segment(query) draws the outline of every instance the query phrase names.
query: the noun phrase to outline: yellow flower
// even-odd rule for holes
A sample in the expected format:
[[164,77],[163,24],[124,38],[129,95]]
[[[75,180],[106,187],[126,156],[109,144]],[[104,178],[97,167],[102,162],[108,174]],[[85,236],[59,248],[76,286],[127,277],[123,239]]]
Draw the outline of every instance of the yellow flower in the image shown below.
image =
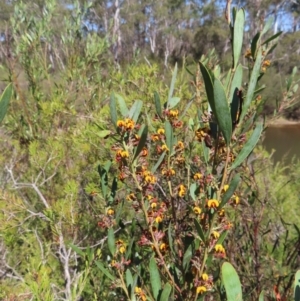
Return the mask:
[[161,128],[157,130],[157,134],[160,135],[164,135],[165,134],[165,130]]
[[202,178],[203,177],[201,173],[196,173],[197,174],[194,174],[193,178],[195,179],[193,180],[198,180]]
[[178,112],[177,108],[176,110],[171,110],[169,111],[169,115],[171,118],[175,118],[178,117],[179,112]]
[[134,193],[130,193],[130,194],[126,196],[126,200],[131,201],[135,200],[136,199],[136,195],[135,197]]
[[151,139],[154,143],[154,141],[159,141],[160,140],[159,135],[155,134],[154,134],[152,136],[151,134]]
[[234,202],[237,206],[240,202],[240,198],[238,196],[234,196],[233,199]]
[[198,286],[196,289],[197,294],[201,294],[206,292],[207,290],[205,286]]
[[207,281],[209,278],[208,274],[204,273],[203,272],[202,276],[201,276],[204,281]]
[[215,208],[219,207],[219,201],[215,199],[210,199],[207,204],[208,207],[211,208]]
[[153,175],[149,173],[149,174],[144,177],[146,178],[144,178],[146,183],[149,184],[155,184],[156,182],[156,177]]
[[186,191],[186,190],[185,186],[181,184],[180,186],[179,184],[179,189],[178,193],[179,197],[183,197],[185,195]]
[[125,122],[122,120],[118,120],[117,123],[117,127],[124,127],[125,126]]
[[154,203],[150,203],[152,204],[150,205],[152,209],[155,209],[157,207],[157,203],[156,202],[152,202]]
[[221,209],[218,214],[220,218],[221,217],[224,217],[225,215],[225,210],[223,209]]
[[107,211],[107,215],[114,215],[114,210],[111,208],[110,207]]
[[169,150],[169,149],[166,144],[163,144],[161,148],[163,150],[161,151],[165,151],[168,152]]
[[197,206],[193,208],[194,213],[198,215],[201,214],[202,211],[200,207]]
[[216,244],[214,248],[217,253],[220,253],[225,254],[225,248],[220,244]]
[[230,185],[224,185],[223,190],[223,192],[226,192],[228,190],[229,186]]
[[122,254],[125,253],[126,249],[127,248],[123,245],[119,248],[119,252]]
[[166,251],[167,247],[168,246],[164,243],[162,243],[159,247],[160,250],[162,251]]
[[125,118],[125,126],[127,130],[132,130],[134,128],[135,122],[131,119],[127,118],[126,120]]
[[212,236],[216,239],[220,237],[220,233],[216,231],[213,231],[212,234]]
[[184,149],[184,143],[182,141],[178,141],[176,148],[180,150]]
[[137,294],[140,294],[142,291],[143,290],[139,287],[135,287],[134,291],[136,295]]
[[157,216],[155,219],[156,223],[161,223],[163,220],[163,216],[161,215]]
[[129,153],[128,152],[124,150],[125,151],[121,151],[121,157],[124,158],[128,158],[129,157]]

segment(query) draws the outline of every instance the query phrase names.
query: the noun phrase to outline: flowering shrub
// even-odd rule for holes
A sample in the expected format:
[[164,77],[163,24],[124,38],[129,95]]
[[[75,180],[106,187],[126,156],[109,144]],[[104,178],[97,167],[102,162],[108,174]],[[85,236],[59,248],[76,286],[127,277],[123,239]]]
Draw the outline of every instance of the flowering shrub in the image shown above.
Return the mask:
[[[239,205],[241,196],[239,189],[241,178],[247,174],[246,159],[255,147],[263,130],[264,126],[257,113],[259,102],[252,102],[258,97],[257,83],[271,63],[265,58],[274,48],[272,42],[277,36],[262,40],[268,29],[268,24],[255,38],[245,56],[248,61],[249,71],[249,82],[246,89],[242,88],[243,68],[239,62],[242,49],[245,11],[233,9],[233,22],[228,20],[232,36],[233,63],[226,76],[222,75],[213,55],[202,58],[199,64],[199,70],[202,74],[206,95],[196,107],[193,103],[193,99],[186,104],[177,97],[173,96],[176,82],[177,66],[174,70],[168,97],[163,106],[158,93],[154,95],[154,111],[142,112],[143,103],[139,101],[134,102],[130,110],[122,97],[112,95],[110,101],[110,114],[114,129],[108,133],[115,142],[112,148],[114,153],[112,161],[99,168],[102,196],[108,206],[98,226],[107,230],[108,260],[103,257],[101,262],[97,262],[98,267],[111,282],[112,293],[120,295],[129,300],[199,300],[206,294],[217,294],[220,290],[220,262],[227,258],[225,238],[232,225],[227,211]],[[197,90],[197,96],[201,88],[196,84]],[[194,82],[199,82],[198,73]]]

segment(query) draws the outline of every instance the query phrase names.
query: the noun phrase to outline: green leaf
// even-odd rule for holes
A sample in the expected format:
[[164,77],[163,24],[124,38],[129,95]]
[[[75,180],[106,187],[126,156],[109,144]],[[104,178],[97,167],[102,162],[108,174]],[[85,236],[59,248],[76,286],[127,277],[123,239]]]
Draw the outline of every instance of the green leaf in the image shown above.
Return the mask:
[[161,290],[161,280],[159,272],[155,259],[152,257],[150,260],[149,266],[150,280],[151,285],[154,298],[156,299],[154,300],[158,300],[159,291]]
[[173,255],[175,254],[174,249],[173,242],[172,231],[172,227],[171,227],[172,225],[170,221],[168,228],[168,240],[170,249]]
[[205,84],[205,88],[208,100],[209,103],[213,112],[215,112],[214,101],[214,91],[212,78],[210,73],[206,67],[201,61],[200,64],[200,68],[203,78]]
[[164,151],[159,158],[155,165],[152,167],[151,172],[154,173],[155,173],[157,169],[161,164],[164,159],[164,158],[166,154],[166,152]]
[[142,150],[146,144],[148,133],[148,126],[146,125],[142,125],[142,128],[140,129],[141,133],[140,139],[138,144],[135,150],[133,161],[135,160]]
[[227,145],[229,145],[231,140],[232,130],[232,122],[228,104],[225,91],[219,79],[215,78],[214,83],[214,103],[215,111],[214,113],[216,117],[219,127],[224,136]]
[[162,111],[160,99],[159,95],[155,90],[154,95],[154,100],[155,104],[156,112],[160,119],[163,120]]
[[104,138],[110,135],[111,133],[111,131],[109,130],[104,130],[97,132],[97,136],[101,137],[99,138]]
[[270,29],[271,29],[272,26],[274,21],[274,17],[270,17],[265,24],[265,25],[261,33],[261,35],[263,35]]
[[216,244],[222,244],[224,241],[228,233],[227,229],[226,231],[222,232],[222,233],[219,238]]
[[5,115],[7,111],[8,107],[12,94],[12,84],[9,84],[5,89],[1,96],[0,101],[0,124],[4,118]]
[[295,275],[294,288],[294,301],[300,301],[300,270],[298,270]]
[[260,137],[263,130],[263,126],[262,122],[259,122],[257,125],[248,141],[246,142],[244,146],[240,152],[237,156],[235,160],[230,168],[230,170],[232,170],[239,166],[248,156],[252,151],[258,142]]
[[196,183],[192,183],[190,186],[189,190],[190,194],[190,195],[194,201],[197,199],[196,194],[196,190],[197,192],[198,187]]
[[254,66],[252,71],[248,88],[246,96],[243,107],[242,113],[240,118],[240,122],[242,122],[243,119],[247,112],[252,100],[256,86],[258,77],[259,77],[260,73],[261,66],[262,60],[262,52],[260,48],[257,53],[257,54]]
[[283,32],[284,31],[280,31],[278,32],[274,35],[269,38],[262,43],[262,45],[263,45],[267,44],[273,40],[274,40],[280,36]]
[[168,109],[172,109],[173,108],[180,102],[180,98],[178,97],[173,97],[169,100],[168,105]]
[[259,301],[264,301],[264,291],[261,291],[260,295],[259,296]]
[[222,282],[226,291],[227,301],[242,301],[242,290],[240,281],[238,276],[234,268],[230,263],[226,262],[222,265],[221,271],[222,269]]
[[128,117],[129,111],[125,102],[122,96],[121,96],[117,94],[115,94],[116,99],[117,98],[119,105],[120,111],[123,117]]
[[117,120],[118,116],[117,118],[116,102],[114,94],[112,92],[110,99],[109,108],[110,106],[110,114],[112,122],[115,127],[116,129],[117,127]]
[[190,261],[193,255],[193,251],[194,247],[193,248],[193,243],[191,243],[188,247],[185,253],[184,252],[183,261],[183,265],[184,271],[187,271],[189,268]]
[[205,241],[205,236],[201,226],[196,218],[195,220],[194,218],[194,224],[196,228],[198,234],[200,238],[204,243]]
[[241,180],[241,178],[239,174],[236,174],[232,180],[230,184],[228,189],[223,196],[222,201],[220,205],[220,209],[226,205],[226,204],[232,196],[236,190]]
[[115,281],[116,279],[109,271],[109,270],[105,268],[101,262],[97,261],[95,261],[95,262],[97,266],[101,271],[103,274],[107,276],[110,280]]
[[78,246],[77,248],[77,246],[70,243],[69,246],[78,254],[82,257],[85,257],[86,253],[85,255],[85,251],[84,253],[81,249],[80,250]]
[[167,284],[165,285],[161,295],[159,299],[159,301],[168,301],[169,299],[170,294],[172,289],[171,285],[169,283],[165,283]]
[[113,228],[109,228],[108,233],[108,246],[109,250],[112,255],[113,256],[114,256],[116,251],[115,240],[114,232]]
[[234,75],[231,84],[229,97],[229,101],[232,101],[233,97],[235,94],[236,89],[240,90],[242,86],[243,72],[243,68],[241,64],[239,64],[236,69],[234,73]]
[[256,57],[256,53],[258,48],[258,44],[260,40],[261,34],[259,31],[254,37],[251,42],[251,54],[254,59]]
[[175,67],[173,73],[170,87],[168,97],[167,108],[169,108],[171,99],[173,95],[175,85],[176,81],[177,73],[177,64],[176,62]]
[[125,273],[126,285],[129,290],[130,288],[130,292],[133,288],[133,277],[131,272],[130,269],[127,269]]
[[173,135],[173,130],[172,126],[168,120],[165,123],[165,132],[166,140],[166,144],[169,150],[170,155],[172,153],[173,145],[174,141],[173,143],[174,138]]
[[133,122],[137,122],[138,119],[143,105],[143,102],[141,100],[137,100],[133,105],[130,110],[128,114],[128,117],[132,119],[133,120],[135,121]]
[[234,29],[233,34],[234,32],[233,39],[233,53],[234,65],[234,69],[235,69],[238,63],[240,56],[242,48],[243,42],[244,25],[245,21],[245,13],[243,9],[239,9],[236,15],[236,17],[234,23]]

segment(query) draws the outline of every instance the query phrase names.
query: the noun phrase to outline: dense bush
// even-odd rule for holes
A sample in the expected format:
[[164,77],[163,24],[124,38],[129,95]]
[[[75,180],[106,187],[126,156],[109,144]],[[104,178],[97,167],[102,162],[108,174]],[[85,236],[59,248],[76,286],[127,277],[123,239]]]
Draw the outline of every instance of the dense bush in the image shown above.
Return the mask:
[[[14,11],[12,39],[7,41],[5,74],[14,89],[8,114],[2,122],[0,134],[2,150],[0,157],[0,203],[1,227],[0,298],[4,300],[158,300],[173,300],[224,299],[224,293],[220,273],[220,265],[225,259],[234,265],[240,276],[247,299],[255,301],[263,288],[271,301],[280,293],[284,296],[291,294],[291,275],[295,273],[299,235],[297,226],[292,234],[286,234],[289,229],[284,217],[290,209],[278,201],[286,196],[278,184],[287,180],[286,173],[272,168],[261,150],[256,155],[258,164],[254,165],[247,159],[257,143],[265,125],[259,114],[262,108],[260,81],[270,63],[267,56],[271,53],[276,36],[266,40],[265,35],[270,23],[253,40],[250,50],[243,49],[244,10],[233,10],[233,21],[229,25],[233,44],[232,69],[222,70],[216,54],[212,51],[187,70],[175,66],[171,78],[158,65],[139,59],[124,67],[115,65],[109,54],[109,43],[95,34],[84,35],[80,23],[82,11],[78,10],[71,18],[66,18],[60,31],[50,25],[57,12],[51,1],[43,14],[28,18],[28,6],[22,4]],[[289,105],[293,97],[294,82],[293,73],[287,86],[287,97],[282,105]],[[242,52],[246,52],[247,75],[243,77],[244,67],[239,63]],[[289,192],[291,196],[298,189],[295,180]],[[244,78],[249,78],[248,85],[241,89]],[[288,222],[297,224],[295,217]],[[292,175],[297,178],[296,167]]]

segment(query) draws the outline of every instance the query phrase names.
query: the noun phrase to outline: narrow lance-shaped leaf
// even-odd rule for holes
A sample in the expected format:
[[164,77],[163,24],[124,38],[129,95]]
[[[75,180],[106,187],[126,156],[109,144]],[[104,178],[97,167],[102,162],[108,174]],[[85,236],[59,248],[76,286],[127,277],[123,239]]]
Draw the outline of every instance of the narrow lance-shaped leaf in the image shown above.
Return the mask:
[[259,301],[264,301],[264,291],[261,291],[260,295],[259,296]]
[[116,99],[117,98],[119,105],[120,111],[122,115],[124,118],[127,117],[129,112],[126,104],[122,96],[121,96],[117,94],[115,94]]
[[132,119],[135,122],[137,122],[139,116],[143,105],[143,102],[141,100],[137,100],[133,105],[130,110],[128,114],[128,117]]
[[155,104],[156,112],[160,119],[163,120],[162,113],[162,111],[161,104],[159,95],[155,90],[154,95],[154,100]]
[[205,84],[205,88],[208,100],[208,101],[213,112],[215,112],[214,99],[214,91],[212,78],[208,70],[205,65],[201,62],[200,63],[200,68],[203,78]]
[[169,299],[170,294],[172,289],[171,285],[169,283],[165,283],[167,284],[165,285],[161,295],[159,299],[159,301],[168,301]]
[[140,131],[141,133],[139,142],[135,150],[133,161],[134,161],[143,149],[146,144],[147,137],[148,133],[148,127],[147,125],[143,125]]
[[294,300],[296,301],[300,301],[300,270],[298,270],[295,275],[294,290]]
[[223,134],[227,145],[231,144],[230,143],[232,132],[232,124],[231,117],[225,91],[219,79],[215,78],[214,83],[214,101],[215,113],[216,117],[220,130]]
[[178,97],[171,97],[171,98],[168,103],[168,109],[172,109],[173,108],[180,102],[180,98]]
[[165,123],[165,132],[166,140],[166,144],[169,150],[170,155],[171,154],[173,146],[173,130],[172,126],[168,120]]
[[9,84],[5,89],[2,95],[1,94],[0,103],[0,124],[4,118],[5,115],[7,111],[9,102],[12,95],[12,84]]
[[236,17],[234,23],[234,27],[233,46],[233,51],[234,65],[234,69],[235,69],[238,63],[242,48],[243,41],[243,37],[245,18],[245,13],[243,9],[239,9],[236,15]]
[[126,285],[128,289],[129,287],[131,291],[133,288],[133,277],[131,272],[130,269],[126,269],[125,275],[126,281]]
[[159,292],[161,289],[161,280],[158,268],[156,262],[154,258],[151,258],[150,260],[149,269],[150,277],[150,281],[154,298],[157,300],[159,293]]
[[222,199],[222,201],[220,205],[220,209],[227,203],[232,196],[236,190],[241,180],[241,178],[239,174],[236,174],[230,183],[228,190],[225,193]]
[[239,166],[249,155],[252,151],[256,145],[259,140],[260,137],[263,130],[263,126],[262,122],[259,122],[257,125],[248,141],[246,142],[244,146],[240,152],[237,156],[235,160],[230,168],[232,170]]
[[188,247],[185,253],[184,252],[183,261],[183,267],[185,271],[187,271],[189,267],[191,258],[192,258],[193,254],[193,243],[191,243]]
[[177,64],[176,62],[175,67],[173,73],[170,87],[168,97],[167,108],[169,108],[170,102],[173,95],[174,90],[176,81],[177,73]]
[[110,106],[110,114],[112,122],[115,128],[117,128],[117,114],[116,103],[115,96],[112,92],[110,99],[109,108]]
[[262,58],[262,52],[260,48],[258,50],[255,62],[251,75],[249,84],[246,96],[243,107],[242,113],[240,119],[240,124],[247,112],[252,100],[256,86],[258,77],[259,77],[261,68]]
[[95,261],[95,262],[97,266],[103,274],[107,276],[110,280],[114,281],[115,279],[115,277],[110,273],[108,269],[105,268],[101,262],[97,261]]
[[198,234],[200,238],[203,242],[205,242],[205,238],[203,230],[197,219],[194,219],[194,224],[196,228]]
[[222,283],[224,284],[225,292],[226,290],[227,301],[242,301],[242,290],[240,280],[237,273],[234,268],[230,263],[226,262],[222,264]]
[[240,89],[242,86],[243,72],[243,68],[241,64],[239,64],[236,69],[234,73],[233,78],[231,84],[229,96],[229,101],[231,102],[236,89]]
[[116,251],[115,240],[114,232],[113,228],[109,228],[108,233],[108,246],[109,250],[112,255],[113,256],[114,256]]

